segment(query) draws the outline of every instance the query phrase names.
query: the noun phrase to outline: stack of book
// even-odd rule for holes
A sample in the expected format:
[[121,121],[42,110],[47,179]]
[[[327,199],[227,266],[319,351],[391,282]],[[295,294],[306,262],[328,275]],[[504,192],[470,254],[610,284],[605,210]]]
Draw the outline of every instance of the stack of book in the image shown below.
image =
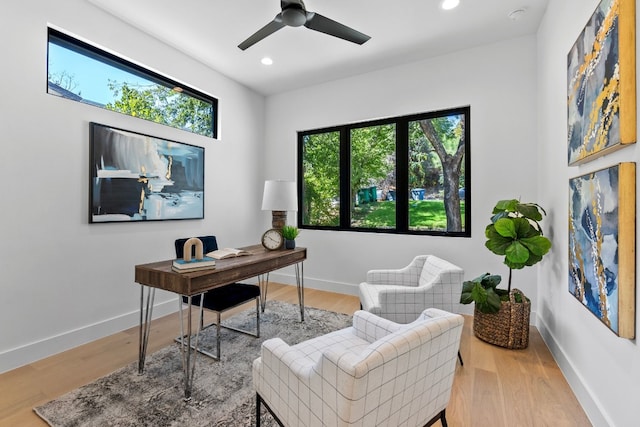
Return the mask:
[[182,273],[215,268],[216,263],[216,259],[206,256],[201,259],[191,259],[190,261],[186,261],[183,259],[177,259],[173,260],[172,269],[174,271]]

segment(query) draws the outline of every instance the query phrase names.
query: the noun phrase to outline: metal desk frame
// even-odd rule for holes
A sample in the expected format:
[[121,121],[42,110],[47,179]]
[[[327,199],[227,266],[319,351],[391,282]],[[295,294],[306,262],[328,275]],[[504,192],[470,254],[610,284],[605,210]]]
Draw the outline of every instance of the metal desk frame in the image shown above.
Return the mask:
[[[196,356],[192,350],[197,347],[202,324],[198,321],[195,330],[195,341],[192,345],[193,327],[193,309],[192,298],[214,288],[257,276],[260,289],[260,305],[263,313],[266,305],[268,278],[270,272],[292,265],[295,267],[296,282],[301,320],[304,321],[304,263],[307,253],[306,247],[287,250],[267,251],[260,244],[242,248],[249,251],[251,255],[218,260],[215,268],[187,273],[178,273],[171,270],[172,260],[168,260],[135,266],[135,281],[141,285],[140,305],[139,353],[138,368],[139,374],[143,374],[151,323],[156,288],[178,293],[181,334],[186,337],[180,344],[183,366],[185,400],[190,398],[195,374]],[[187,326],[185,335],[182,297],[187,297]],[[203,310],[202,302],[205,298],[200,298],[200,305],[197,307],[199,320]]]

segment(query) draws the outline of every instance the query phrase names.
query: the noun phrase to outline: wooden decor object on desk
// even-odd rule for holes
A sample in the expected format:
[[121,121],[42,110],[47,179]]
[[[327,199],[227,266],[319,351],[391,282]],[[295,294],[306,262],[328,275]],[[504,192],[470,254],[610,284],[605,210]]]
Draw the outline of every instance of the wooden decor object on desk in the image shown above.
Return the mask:
[[[204,256],[203,242],[199,239],[194,237],[189,239],[184,243],[183,255],[182,259],[173,260],[172,266],[172,270],[178,272],[190,272],[214,268],[216,264],[216,260],[213,258]],[[195,246],[195,259],[192,259],[192,253]]]

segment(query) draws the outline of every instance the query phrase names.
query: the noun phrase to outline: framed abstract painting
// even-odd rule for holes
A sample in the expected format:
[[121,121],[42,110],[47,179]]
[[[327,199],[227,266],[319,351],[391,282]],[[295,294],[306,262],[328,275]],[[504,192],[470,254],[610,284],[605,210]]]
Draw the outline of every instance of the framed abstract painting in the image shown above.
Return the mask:
[[636,142],[636,64],[635,33],[635,0],[602,0],[568,54],[567,62],[568,146],[568,165],[581,164]]
[[635,190],[635,163],[625,162],[569,180],[569,292],[618,336],[632,340],[635,336]]
[[90,173],[89,222],[129,222],[163,220],[196,219],[204,219],[204,148],[120,129],[96,123],[90,123]]

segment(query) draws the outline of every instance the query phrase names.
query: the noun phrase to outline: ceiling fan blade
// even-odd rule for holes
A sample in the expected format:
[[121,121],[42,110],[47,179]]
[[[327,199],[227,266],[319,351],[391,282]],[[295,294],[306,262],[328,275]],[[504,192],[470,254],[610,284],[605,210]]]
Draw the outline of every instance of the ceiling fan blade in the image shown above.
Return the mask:
[[268,36],[279,30],[285,26],[281,19],[281,14],[278,14],[273,20],[244,41],[237,46],[242,50],[245,50]]
[[356,30],[346,26],[317,13],[311,12],[307,12],[307,20],[304,25],[308,28],[317,31],[355,43],[361,45],[370,39],[371,37]]

